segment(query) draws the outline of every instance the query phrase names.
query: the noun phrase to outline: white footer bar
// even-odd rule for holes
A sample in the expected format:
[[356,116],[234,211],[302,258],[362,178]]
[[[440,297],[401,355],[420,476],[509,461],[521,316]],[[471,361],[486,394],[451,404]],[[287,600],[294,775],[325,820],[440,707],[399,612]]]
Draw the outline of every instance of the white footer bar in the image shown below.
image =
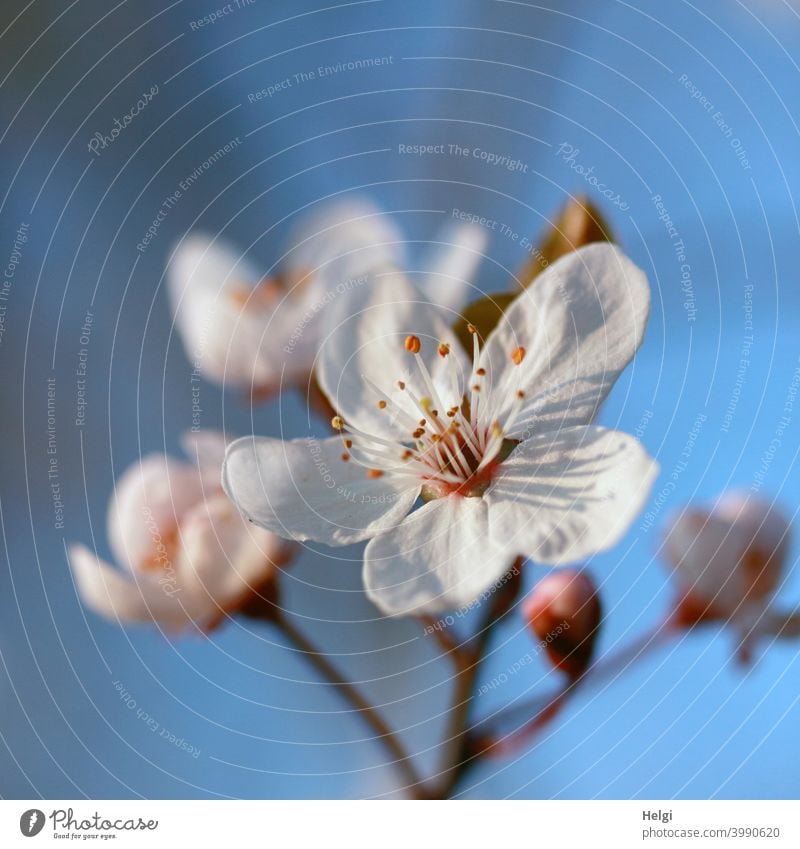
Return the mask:
[[800,802],[755,801],[555,801],[362,802],[254,801],[0,801],[0,847],[80,844],[153,847],[195,847],[219,846],[225,849],[280,846],[357,849],[376,846],[385,849],[437,846],[474,847],[556,847],[560,849],[625,849],[636,846],[715,847],[757,847],[761,849],[800,848]]

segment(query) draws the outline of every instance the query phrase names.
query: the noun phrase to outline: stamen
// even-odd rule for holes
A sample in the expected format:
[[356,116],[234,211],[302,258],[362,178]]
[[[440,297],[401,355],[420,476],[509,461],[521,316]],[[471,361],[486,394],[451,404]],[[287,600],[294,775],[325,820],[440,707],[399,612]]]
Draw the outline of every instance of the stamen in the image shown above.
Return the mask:
[[518,390],[516,394],[516,400],[512,405],[504,426],[505,433],[508,433],[515,422],[517,417],[523,406],[523,401],[525,397],[524,391]]
[[[381,471],[394,475],[429,479],[433,477],[444,479],[438,463],[425,462],[428,458],[421,455],[405,458],[396,455],[379,449],[371,449],[360,445],[357,451],[365,456],[361,458],[353,457],[354,461],[369,471],[376,469],[376,461],[383,465]],[[461,479],[447,472],[453,480],[449,482],[457,483]],[[398,465],[399,461],[402,461],[402,465]]]
[[366,375],[362,375],[362,378],[365,382],[373,391],[376,395],[388,405],[391,404],[393,408],[406,423],[406,426],[413,423],[413,420],[409,413],[395,402],[387,395],[371,380]]
[[361,431],[353,426],[348,424],[344,424],[344,429],[349,433],[361,440],[389,447],[396,447],[397,443],[396,440],[389,440]]
[[415,335],[410,335],[405,339],[404,346],[409,352],[414,354],[418,354],[421,349],[421,342],[419,338]]
[[[433,494],[480,495],[489,486],[509,433],[524,404],[525,393],[504,385],[492,386],[488,365],[481,365],[482,345],[477,327],[469,323],[468,328],[473,337],[472,369],[465,375],[460,368],[461,358],[453,356],[452,343],[443,341],[434,344],[438,355],[446,361],[438,372],[423,359],[421,337],[410,333],[404,340],[404,348],[414,356],[419,374],[407,384],[405,380],[395,380],[395,387],[406,394],[398,397],[391,388],[386,393],[364,375],[364,383],[372,388],[377,409],[390,412],[391,432],[382,437],[361,432],[337,415],[332,420],[333,427],[349,438],[343,440],[342,461],[350,461],[362,466],[368,479],[377,479],[387,475],[406,477],[429,486]],[[508,354],[516,366],[526,357],[525,347],[519,346]]]
[[427,390],[430,394],[430,398],[423,399],[423,403],[428,402],[424,405],[428,407],[432,402],[441,407],[445,406],[442,403],[427,367],[422,357],[416,354],[415,359],[417,365],[422,375],[425,386]]
[[[407,393],[412,402],[416,405],[420,413],[426,416],[430,417],[430,411],[431,399],[429,398],[418,399],[414,393],[409,389],[406,389]],[[440,431],[444,429],[438,421],[434,420],[433,424],[437,426]]]
[[[479,420],[478,409],[479,404],[478,397],[480,389],[478,385],[474,384],[471,388],[472,394],[470,400],[470,424],[474,430]],[[480,349],[478,336],[476,328],[470,324],[468,328],[473,337],[473,373],[477,374],[479,367]],[[482,442],[480,435],[478,440]]]
[[469,478],[471,474],[469,467],[462,455],[457,456],[447,445],[446,443],[441,443],[443,449],[447,456],[450,460],[455,470],[460,472]]

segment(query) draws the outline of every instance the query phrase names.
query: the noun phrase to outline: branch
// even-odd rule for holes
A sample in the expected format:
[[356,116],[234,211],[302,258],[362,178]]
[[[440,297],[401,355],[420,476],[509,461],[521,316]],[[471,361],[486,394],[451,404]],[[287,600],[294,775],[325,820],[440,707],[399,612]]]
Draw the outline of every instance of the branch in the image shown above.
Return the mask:
[[764,633],[772,635],[778,638],[792,638],[800,636],[800,613],[795,612],[769,611],[765,615],[762,621],[758,623],[757,629],[759,633]]
[[[620,650],[592,666],[581,675],[570,678],[557,693],[545,699],[539,698],[529,700],[520,705],[502,709],[483,722],[474,736],[474,748],[480,752],[499,756],[507,754],[519,745],[529,740],[552,720],[575,694],[587,686],[596,684],[628,669],[632,663],[639,660],[677,633],[673,618],[670,614],[667,618]],[[516,727],[502,735],[500,729],[510,723]]]
[[483,753],[473,748],[468,726],[469,715],[475,680],[495,627],[513,605],[521,585],[521,570],[525,558],[519,557],[515,561],[503,583],[498,586],[492,598],[492,602],[482,625],[467,652],[448,637],[440,637],[440,642],[454,660],[456,671],[454,694],[445,742],[447,748],[445,763],[450,765],[441,775],[439,784],[433,797],[439,799],[451,798],[458,784]]

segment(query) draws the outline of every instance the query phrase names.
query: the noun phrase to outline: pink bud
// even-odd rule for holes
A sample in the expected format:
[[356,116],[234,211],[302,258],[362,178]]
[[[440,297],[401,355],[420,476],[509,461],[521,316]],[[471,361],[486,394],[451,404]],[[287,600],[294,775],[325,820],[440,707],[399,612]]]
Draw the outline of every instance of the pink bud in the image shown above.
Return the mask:
[[533,633],[546,650],[553,665],[573,677],[578,677],[587,669],[591,661],[602,615],[601,603],[594,583],[588,574],[572,569],[563,569],[549,574],[539,582],[523,604],[523,613]]

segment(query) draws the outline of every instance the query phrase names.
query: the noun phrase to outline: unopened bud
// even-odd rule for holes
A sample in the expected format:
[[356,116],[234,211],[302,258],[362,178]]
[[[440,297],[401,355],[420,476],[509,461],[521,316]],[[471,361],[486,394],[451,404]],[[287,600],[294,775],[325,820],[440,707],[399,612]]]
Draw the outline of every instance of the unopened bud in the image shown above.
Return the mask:
[[602,614],[600,599],[593,581],[586,573],[571,569],[563,569],[550,574],[540,581],[523,604],[523,613],[532,631],[545,649],[553,665],[573,677],[579,677],[591,663]]

